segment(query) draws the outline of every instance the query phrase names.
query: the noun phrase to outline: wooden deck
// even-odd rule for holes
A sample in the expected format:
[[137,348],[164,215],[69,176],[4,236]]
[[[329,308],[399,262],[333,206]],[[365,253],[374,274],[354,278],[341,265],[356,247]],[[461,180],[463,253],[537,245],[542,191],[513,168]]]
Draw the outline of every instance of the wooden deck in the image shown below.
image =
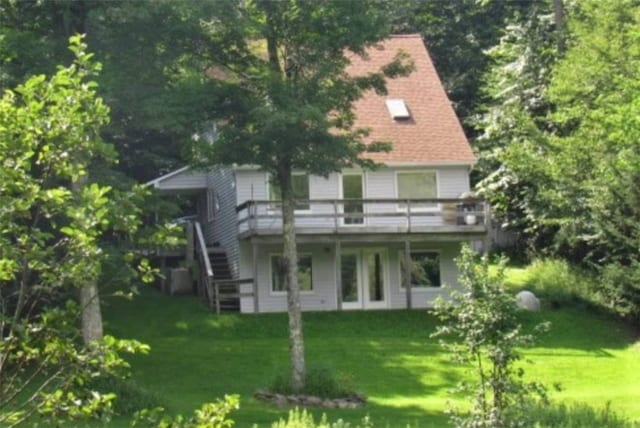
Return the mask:
[[[339,240],[357,242],[423,240],[451,240],[480,239],[488,233],[490,222],[490,208],[486,201],[479,199],[440,199],[411,200],[399,199],[342,199],[297,201],[305,210],[296,212],[296,234],[299,241],[332,241]],[[282,216],[278,201],[247,201],[237,207],[239,238],[265,242],[273,241],[277,242],[282,233]]]

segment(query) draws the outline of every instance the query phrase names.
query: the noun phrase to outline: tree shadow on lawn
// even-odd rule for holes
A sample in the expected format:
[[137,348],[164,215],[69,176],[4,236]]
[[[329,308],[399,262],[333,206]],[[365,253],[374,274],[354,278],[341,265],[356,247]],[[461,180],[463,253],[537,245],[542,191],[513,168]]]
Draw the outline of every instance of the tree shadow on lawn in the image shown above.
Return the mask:
[[[634,345],[638,340],[638,335],[632,326],[605,314],[593,312],[585,308],[571,307],[567,307],[560,309],[544,309],[539,312],[521,312],[520,317],[525,329],[531,329],[535,324],[545,321],[550,321],[550,331],[539,335],[535,348],[542,355],[541,348],[554,349],[553,355],[562,355],[558,350],[577,350],[589,353],[598,357],[613,357],[609,350],[622,350]],[[569,351],[566,355],[574,355]]]
[[[130,358],[134,380],[143,386],[158,393],[172,412],[189,413],[203,402],[210,401],[227,393],[239,393],[243,399],[237,420],[248,422],[259,415],[261,421],[273,421],[287,412],[254,401],[252,396],[256,389],[268,386],[278,372],[286,368],[288,363],[287,314],[229,315],[215,316],[193,298],[172,298],[148,291],[133,302],[115,301],[106,310],[107,330],[118,337],[133,337],[151,345],[150,355]],[[443,414],[429,410],[441,408],[449,396],[448,390],[464,376],[462,370],[449,362],[448,357],[430,336],[435,327],[435,318],[425,311],[386,311],[373,313],[333,312],[303,314],[308,366],[320,365],[333,368],[334,372],[353,377],[353,387],[370,398],[367,408],[355,410],[327,410],[328,415],[355,415],[354,423],[369,413],[376,423],[379,419],[396,427],[395,421],[442,420]]]
[[[240,393],[243,403],[237,417],[249,426],[251,421],[274,421],[287,412],[255,401],[252,396],[255,389],[268,386],[277,373],[285,369],[288,363],[287,315],[281,313],[252,315],[230,314],[215,316],[199,301],[191,297],[169,297],[153,291],[146,291],[133,302],[115,301],[106,307],[107,331],[119,337],[138,339],[151,345],[151,355],[131,358],[134,377],[142,386],[160,393],[171,411],[189,413],[203,402],[210,401],[227,393]],[[371,397],[367,408],[354,411],[326,411],[330,415],[356,415],[350,421],[356,422],[368,413],[377,424],[378,418],[394,427],[394,422],[420,420],[429,423],[434,418],[442,422],[445,415],[431,409],[444,409],[444,402],[451,397],[447,391],[465,376],[463,369],[449,362],[449,357],[430,336],[438,321],[427,310],[402,311],[341,312],[305,313],[303,317],[308,365],[330,366],[337,373],[352,375],[355,389]],[[542,336],[530,357],[550,355],[572,357],[582,351],[607,358],[612,356],[609,350],[625,349],[633,345],[637,337],[627,326],[606,316],[575,308],[564,308],[560,310],[546,310],[536,313],[521,313],[521,319],[526,328],[546,319],[552,323],[550,332]]]

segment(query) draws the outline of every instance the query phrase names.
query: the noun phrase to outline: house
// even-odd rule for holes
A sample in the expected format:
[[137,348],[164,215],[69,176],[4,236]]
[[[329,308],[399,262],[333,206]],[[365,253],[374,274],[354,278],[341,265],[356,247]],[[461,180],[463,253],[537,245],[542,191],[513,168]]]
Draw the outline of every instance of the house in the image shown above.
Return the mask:
[[[359,74],[374,70],[391,61],[399,50],[407,52],[416,64],[412,75],[388,81],[388,96],[368,93],[355,104],[356,126],[370,128],[372,140],[394,141],[392,152],[367,155],[385,166],[371,171],[353,169],[331,174],[327,177],[311,176],[304,171],[294,172],[293,185],[299,205],[296,211],[296,232],[298,247],[302,310],[384,309],[388,308],[427,307],[442,293],[442,284],[457,285],[457,272],[454,260],[463,242],[484,239],[487,233],[488,207],[482,200],[459,198],[470,191],[469,172],[476,160],[419,35],[397,35],[369,49],[367,59],[355,58],[349,68],[350,73]],[[268,174],[251,165],[217,166],[204,173],[183,168],[150,182],[159,192],[192,194],[196,196],[199,208],[194,241],[200,252],[203,271],[209,272],[209,294],[213,305],[224,301],[223,285],[238,287],[233,294],[241,312],[264,312],[287,311],[286,294],[279,266],[282,248],[282,226],[277,191],[271,188]]]

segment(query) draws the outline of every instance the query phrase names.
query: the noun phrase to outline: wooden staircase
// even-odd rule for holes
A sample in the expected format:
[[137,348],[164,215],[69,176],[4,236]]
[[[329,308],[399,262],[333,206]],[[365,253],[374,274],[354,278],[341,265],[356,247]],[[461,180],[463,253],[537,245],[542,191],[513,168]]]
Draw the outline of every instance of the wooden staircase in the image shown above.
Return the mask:
[[240,282],[233,280],[225,250],[220,247],[207,247],[201,225],[198,221],[193,221],[193,230],[195,234],[193,243],[195,248],[195,252],[199,259],[201,268],[201,287],[199,294],[207,299],[210,309],[219,314],[222,310],[227,311],[239,312],[240,308]]
[[[240,312],[240,295],[238,285],[233,279],[225,251],[219,247],[209,247],[208,249],[211,267],[213,272],[214,304],[216,311]],[[217,295],[217,302],[214,300]]]

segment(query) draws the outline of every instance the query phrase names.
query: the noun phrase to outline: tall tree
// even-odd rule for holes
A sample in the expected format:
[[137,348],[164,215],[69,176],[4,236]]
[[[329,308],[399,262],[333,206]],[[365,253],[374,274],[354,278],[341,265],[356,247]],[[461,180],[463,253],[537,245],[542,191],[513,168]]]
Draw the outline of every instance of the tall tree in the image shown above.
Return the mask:
[[213,108],[211,81],[205,74],[205,60],[215,52],[215,45],[204,46],[199,17],[222,14],[224,2],[177,2],[166,0],[152,0],[133,2],[120,0],[98,1],[55,0],[42,2],[0,2],[0,50],[3,60],[0,64],[0,87],[8,88],[34,74],[55,72],[56,65],[71,59],[66,47],[69,36],[76,33],[87,34],[86,39],[96,57],[103,65],[103,71],[96,79],[99,84],[99,92],[111,109],[111,121],[103,130],[103,138],[114,144],[119,153],[120,163],[115,167],[127,176],[138,181],[145,181],[184,164],[184,144]]
[[485,83],[483,89],[489,101],[478,109],[475,125],[480,132],[473,143],[482,156],[476,170],[479,180],[478,189],[491,200],[494,213],[506,228],[519,233],[522,240],[538,245],[549,240],[555,230],[546,221],[547,211],[540,212],[548,205],[541,203],[540,190],[546,188],[551,179],[546,170],[538,167],[540,161],[548,149],[548,136],[554,129],[548,116],[552,106],[548,96],[552,68],[558,57],[557,42],[558,38],[551,1],[535,3],[526,14],[514,18],[507,27],[498,44],[487,52],[493,64],[484,77]]
[[418,32],[422,34],[441,79],[458,115],[462,120],[468,136],[475,136],[475,130],[470,120],[475,113],[477,107],[487,100],[486,95],[482,90],[483,76],[489,69],[492,64],[492,58],[486,52],[498,43],[507,24],[526,14],[538,2],[511,2],[500,0],[479,1],[475,0],[401,0],[388,3],[389,10],[394,16],[394,32]]
[[346,2],[339,0],[317,2],[256,0],[247,2],[238,1],[233,13],[234,25],[230,26],[214,21],[208,22],[208,29],[213,40],[230,40],[218,70],[228,75],[226,86],[229,97],[223,103],[228,109],[219,112],[219,130],[217,140],[211,145],[200,145],[199,152],[208,162],[230,164],[236,163],[257,165],[270,174],[273,183],[280,188],[283,220],[283,269],[285,273],[289,320],[289,339],[293,388],[298,391],[303,387],[305,367],[299,284],[297,277],[297,256],[294,217],[295,202],[292,186],[292,171],[301,170],[321,176],[354,165],[371,167],[374,163],[361,157],[363,152],[387,149],[388,144],[364,144],[365,129],[352,129],[354,118],[351,104],[367,90],[385,91],[385,77],[393,77],[410,71],[410,64],[400,57],[380,70],[364,76],[349,76],[345,71],[349,62],[347,54],[362,55],[366,47],[386,36],[391,28],[380,2],[373,0]]
[[557,106],[553,119],[562,132],[552,141],[554,154],[549,163],[555,186],[547,199],[558,208],[559,215],[556,220],[572,248],[585,248],[581,252],[584,259],[602,270],[607,302],[616,311],[640,319],[640,288],[636,280],[640,275],[640,230],[637,225],[640,218],[640,208],[636,183],[640,175],[640,124],[638,120],[640,112],[640,80],[637,71],[640,66],[640,6],[637,2],[624,0],[616,2],[583,1],[568,21],[571,38],[565,56],[555,68],[549,92],[550,97]]
[[61,419],[92,416],[108,410],[113,396],[88,391],[87,382],[98,375],[111,372],[126,365],[116,351],[142,349],[137,343],[93,336],[84,345],[78,340],[79,330],[76,321],[87,310],[67,297],[99,277],[103,254],[99,245],[101,236],[118,222],[125,229],[134,228],[130,212],[125,215],[119,211],[119,203],[113,200],[108,187],[93,183],[70,189],[98,158],[113,160],[113,149],[98,138],[99,130],[108,120],[108,108],[96,95],[95,84],[89,80],[99,68],[92,60],[79,36],[72,39],[71,47],[76,58],[72,65],[60,69],[50,79],[42,75],[34,76],[12,91],[6,91],[0,99],[0,226],[0,365],[0,424],[11,426],[23,422],[36,412],[53,423],[60,423]]

